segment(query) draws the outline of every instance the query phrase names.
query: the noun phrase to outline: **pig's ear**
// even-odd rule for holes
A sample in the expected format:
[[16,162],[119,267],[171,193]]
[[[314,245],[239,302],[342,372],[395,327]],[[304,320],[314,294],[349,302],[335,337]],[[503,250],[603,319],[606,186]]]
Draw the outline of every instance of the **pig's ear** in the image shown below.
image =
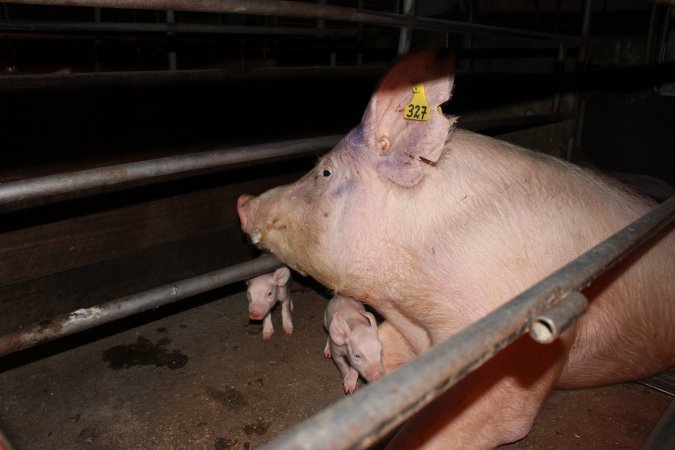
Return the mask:
[[376,330],[377,330],[377,322],[373,314],[367,311],[360,311],[360,314],[364,316],[368,321],[370,325],[370,327]]
[[380,82],[370,101],[361,124],[362,134],[368,142],[364,142],[367,151],[374,153],[369,160],[376,161],[378,172],[396,184],[406,187],[413,187],[423,179],[423,164],[434,165],[440,157],[449,133],[454,124],[455,119],[445,117],[440,110],[440,105],[450,99],[453,80],[451,59],[438,59],[435,50],[426,50],[409,54],[397,61]]
[[344,345],[349,338],[351,331],[339,312],[334,312],[329,328],[330,337],[336,345],[340,346]]
[[278,286],[283,286],[288,283],[291,275],[290,270],[286,267],[281,267],[275,271],[273,275],[273,279],[274,283]]

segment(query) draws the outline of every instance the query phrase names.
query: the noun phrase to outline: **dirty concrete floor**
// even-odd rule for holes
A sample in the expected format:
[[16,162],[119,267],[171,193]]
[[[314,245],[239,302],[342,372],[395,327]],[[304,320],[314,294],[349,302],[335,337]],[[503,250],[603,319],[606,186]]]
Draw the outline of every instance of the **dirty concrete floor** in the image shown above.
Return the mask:
[[[270,342],[261,340],[261,325],[247,320],[245,295],[240,291],[175,314],[168,315],[10,369],[0,373],[0,421],[18,449],[244,449],[258,446],[339,399],[343,396],[338,370],[322,354],[325,337],[320,320],[326,299],[305,286],[297,285],[293,291],[295,331],[291,337],[281,332],[279,311],[274,315],[276,331]],[[670,402],[667,396],[636,384],[626,384],[593,390],[555,392],[546,404],[531,433],[526,439],[506,448],[529,449],[558,449],[563,448],[596,449],[638,449]]]

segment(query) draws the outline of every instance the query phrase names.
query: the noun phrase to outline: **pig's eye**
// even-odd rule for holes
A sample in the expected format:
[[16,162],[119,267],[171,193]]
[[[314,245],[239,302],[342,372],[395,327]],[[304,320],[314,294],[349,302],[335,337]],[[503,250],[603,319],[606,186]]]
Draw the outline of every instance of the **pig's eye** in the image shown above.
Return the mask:
[[352,357],[353,357],[353,359],[359,360],[361,357],[361,355],[357,353],[354,353]]
[[325,169],[323,171],[323,176],[325,177],[329,177],[333,174],[332,173],[330,170],[326,169]]
[[267,294],[268,298],[270,296],[272,296],[272,291],[269,291]]

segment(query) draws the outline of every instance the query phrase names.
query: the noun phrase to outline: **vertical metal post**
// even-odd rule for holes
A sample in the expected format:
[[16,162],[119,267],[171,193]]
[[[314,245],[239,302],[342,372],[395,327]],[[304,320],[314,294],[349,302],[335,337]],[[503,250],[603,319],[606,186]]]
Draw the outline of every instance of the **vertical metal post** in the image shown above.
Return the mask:
[[[400,30],[400,35],[399,39],[398,52],[399,55],[407,53],[410,51],[412,35],[412,29],[407,26],[403,26]],[[403,5],[403,15],[410,16],[414,14],[415,4],[415,0],[404,0]]]
[[[363,45],[359,45],[357,53],[357,57],[356,63],[358,66],[363,65],[363,54],[361,50]],[[363,24],[359,23],[357,26],[357,38],[359,42],[363,42]],[[364,0],[358,0],[357,4],[357,8],[361,11],[364,7]]]
[[[565,72],[566,46],[564,42],[560,42],[558,46],[558,51],[555,62],[554,67],[554,75],[558,81],[561,79]],[[561,95],[559,92],[555,92],[552,104],[552,113],[557,116],[560,112],[561,106]],[[558,86],[561,84],[557,82]]]
[[[458,70],[472,70],[473,62],[470,51],[473,47],[473,33],[468,32],[461,35],[461,48],[469,51],[465,53],[470,56],[466,58],[458,61]],[[475,0],[468,0],[463,3],[468,4],[469,11],[468,9],[467,23],[473,24],[474,20],[474,12]],[[449,34],[445,33],[445,45],[447,49],[449,46]]]
[[660,38],[656,63],[659,64],[664,63],[668,46],[669,31],[672,12],[672,5],[665,5],[665,11]]
[[[590,25],[592,6],[592,0],[585,0],[584,5],[581,33],[581,40],[578,52],[576,74],[580,75],[585,72],[586,66],[588,49],[587,48]],[[571,130],[566,157],[567,161],[571,161],[574,153],[579,146],[583,125],[584,112],[585,106],[580,94],[576,92],[574,98],[576,117]]]
[[[101,47],[101,35],[97,33],[94,43],[94,72],[101,72],[101,63],[100,59]],[[98,8],[94,8],[94,21],[99,24],[102,20],[101,8],[96,7]]]
[[654,2],[651,6],[650,19],[646,44],[645,53],[645,58],[644,60],[645,64],[651,64],[653,60],[653,43],[656,26],[657,13],[659,7],[658,3]]
[[[175,32],[167,32],[168,42],[168,67],[171,72],[177,70],[177,58],[175,46]],[[166,10],[166,21],[169,26],[175,23],[175,16],[173,10]]]

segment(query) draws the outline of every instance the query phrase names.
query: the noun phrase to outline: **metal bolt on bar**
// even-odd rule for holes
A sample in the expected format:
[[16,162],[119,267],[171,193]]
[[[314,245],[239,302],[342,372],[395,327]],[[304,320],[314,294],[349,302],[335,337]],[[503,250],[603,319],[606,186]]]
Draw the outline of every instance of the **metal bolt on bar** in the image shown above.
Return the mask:
[[13,210],[50,203],[64,199],[78,198],[105,191],[123,188],[127,183],[136,182],[134,185],[151,183],[152,179],[168,175],[177,175],[186,176],[190,172],[217,168],[234,164],[295,155],[331,148],[341,140],[341,135],[326,136],[220,150],[216,150],[110,166],[74,172],[4,183],[0,183],[0,213]]
[[554,305],[542,314],[534,318],[530,323],[529,328],[530,336],[537,342],[544,344],[552,343],[571,325],[587,311],[588,307],[588,300],[581,292],[575,291]]
[[0,337],[0,357],[107,323],[164,305],[236,282],[248,279],[273,270],[281,266],[280,262],[272,256],[265,256],[256,259],[144,291],[117,299],[92,307],[79,309],[70,313],[37,323]]
[[[325,409],[262,448],[266,450],[294,449],[333,450],[365,448],[376,442],[484,362],[526,332],[533,316],[537,316],[571,292],[583,289],[604,272],[675,219],[675,195],[645,215],[481,319],[386,377]],[[336,439],[334,430],[340,430],[340,438]]]
[[311,19],[323,19],[397,27],[408,27],[412,29],[478,34],[517,38],[541,39],[557,41],[579,42],[580,38],[576,36],[565,35],[476,24],[469,24],[461,22],[410,16],[380,11],[371,11],[345,7],[288,1],[264,0],[8,0],[7,3],[44,5],[77,6],[158,10],[165,10],[241,14],[264,15],[283,17],[295,17]]

